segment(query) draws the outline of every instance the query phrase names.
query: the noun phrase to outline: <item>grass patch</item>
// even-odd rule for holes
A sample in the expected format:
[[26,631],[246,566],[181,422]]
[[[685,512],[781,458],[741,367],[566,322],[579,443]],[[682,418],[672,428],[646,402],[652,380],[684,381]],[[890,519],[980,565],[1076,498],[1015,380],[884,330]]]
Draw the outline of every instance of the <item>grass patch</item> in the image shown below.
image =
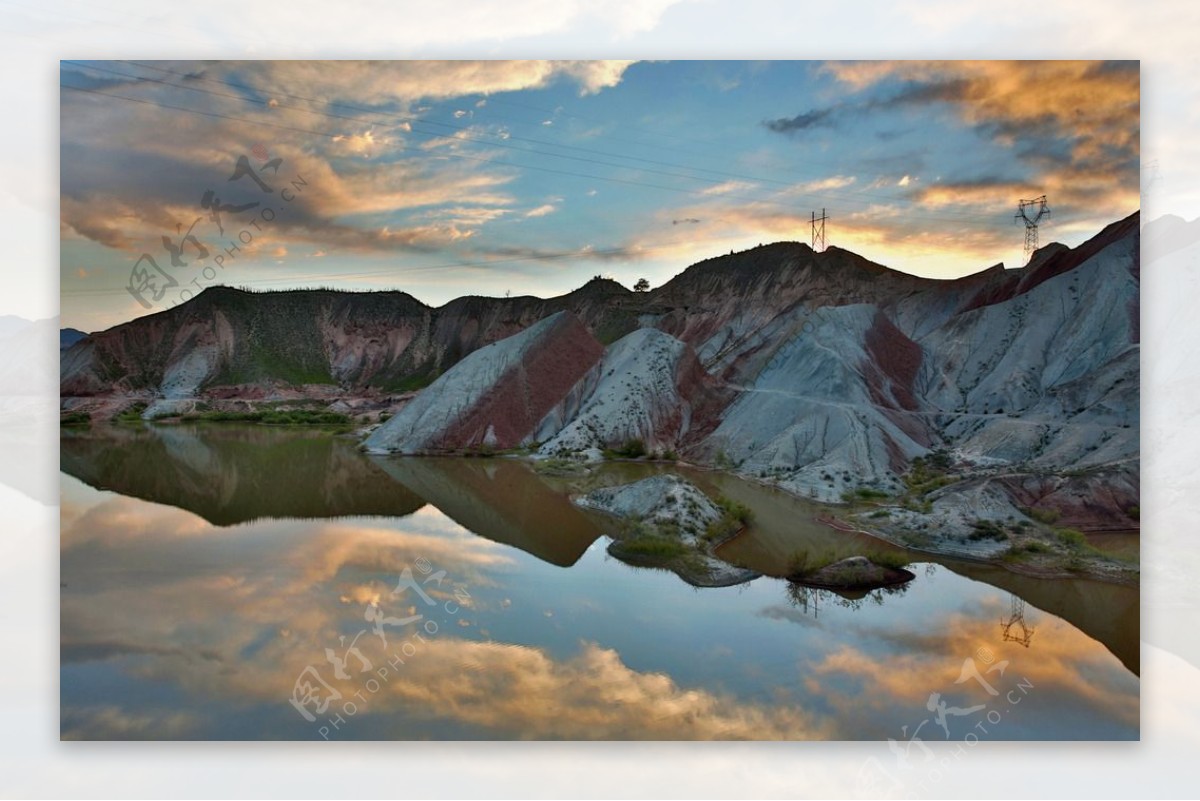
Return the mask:
[[351,425],[352,419],[347,415],[335,412],[293,409],[289,410],[219,411],[192,412],[182,416],[183,421],[196,422],[224,422],[257,423],[269,425],[322,425],[331,426]]
[[90,415],[83,412],[70,412],[60,416],[60,426],[65,427],[90,427],[92,421]]
[[870,487],[859,487],[854,489],[844,491],[841,496],[843,502],[850,503],[854,503],[860,501],[873,501],[891,498],[891,495],[885,491]]
[[604,449],[603,454],[606,459],[638,459],[646,456],[646,450],[644,442],[640,439],[631,439],[617,447]]
[[942,486],[955,480],[946,475],[951,466],[952,462],[949,452],[944,449],[938,449],[925,456],[919,456],[913,459],[908,473],[904,476],[904,480],[910,491],[922,494],[930,490],[922,490],[926,485]]
[[148,404],[141,402],[136,402],[113,417],[113,422],[120,423],[139,423],[143,422],[141,415],[148,408]]
[[[818,553],[809,551],[797,552],[788,560],[788,576],[801,578],[812,574],[848,557],[829,550],[824,550]],[[903,551],[886,550],[862,555],[878,566],[891,569],[901,569],[911,561]],[[832,576],[834,582],[843,581],[850,583],[860,580],[861,576],[855,575],[856,568],[850,568],[842,576]]]
[[534,461],[533,468],[536,473],[544,475],[555,476],[579,475],[588,473],[588,468],[584,463],[574,460],[557,458]]
[[1054,553],[1054,549],[1046,543],[1038,540],[1027,540],[1026,542],[1011,545],[1007,552],[1003,553],[1002,560],[1009,562],[1018,562],[1025,561],[1030,555],[1042,555]]
[[721,517],[709,524],[701,536],[706,541],[711,543],[723,540],[733,535],[745,526],[752,522],[754,515],[752,509],[738,502],[720,495],[715,502],[722,512]]
[[1028,507],[1021,509],[1025,514],[1032,519],[1040,523],[1047,525],[1051,525],[1059,519],[1060,515],[1059,511],[1051,509],[1043,509],[1035,507]]
[[972,523],[972,530],[967,536],[968,541],[976,541],[989,540],[1002,541],[1007,539],[1007,535],[1003,528],[995,521],[979,519]]
[[618,550],[627,555],[659,560],[664,560],[682,557],[690,553],[690,549],[679,540],[668,536],[655,534],[644,534],[631,539],[618,541],[615,546]]
[[1055,535],[1060,542],[1072,550],[1079,551],[1089,547],[1085,536],[1082,532],[1075,529],[1065,528],[1055,529]]
[[819,553],[811,551],[802,551],[794,553],[787,561],[788,576],[805,576],[831,564],[840,558],[832,551],[825,550]]
[[876,564],[885,567],[895,569],[899,569],[908,565],[911,561],[905,552],[898,551],[883,551],[868,555],[869,559]]

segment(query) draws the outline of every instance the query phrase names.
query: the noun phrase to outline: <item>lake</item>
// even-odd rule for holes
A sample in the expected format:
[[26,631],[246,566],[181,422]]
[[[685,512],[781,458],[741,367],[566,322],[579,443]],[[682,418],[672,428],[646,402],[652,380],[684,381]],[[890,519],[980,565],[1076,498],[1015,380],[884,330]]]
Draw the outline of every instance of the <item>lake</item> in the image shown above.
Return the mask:
[[[891,739],[917,762],[924,741],[1139,738],[1138,588],[1095,581],[1029,578],[995,567],[911,554],[915,579],[900,590],[848,597],[798,587],[779,577],[797,551],[845,556],[886,547],[864,535],[834,531],[813,521],[820,507],[734,476],[650,464],[610,463],[581,478],[542,474],[522,460],[378,457],[362,454],[353,439],[304,428],[203,424],[98,427],[61,432],[61,734],[64,739]],[[751,529],[719,549],[721,558],[765,574],[735,587],[696,589],[668,571],[629,566],[606,553],[613,521],[570,503],[571,489],[630,481],[664,470],[680,472],[703,489],[745,503],[756,512]]]

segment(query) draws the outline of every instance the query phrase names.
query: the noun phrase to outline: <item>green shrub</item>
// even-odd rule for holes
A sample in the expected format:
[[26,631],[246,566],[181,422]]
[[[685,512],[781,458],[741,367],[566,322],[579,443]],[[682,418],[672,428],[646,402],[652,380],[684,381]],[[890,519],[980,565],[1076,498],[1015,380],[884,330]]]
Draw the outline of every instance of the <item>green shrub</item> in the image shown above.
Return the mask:
[[349,425],[353,420],[347,415],[333,412],[310,410],[274,410],[233,411],[209,411],[185,414],[182,419],[187,421],[222,422],[251,422],[272,425]]
[[987,539],[996,540],[1003,540],[1007,539],[1007,535],[1001,526],[994,521],[980,519],[972,522],[972,531],[966,538],[971,541],[979,541]]
[[113,422],[124,423],[142,423],[142,418],[141,416],[148,406],[145,402],[136,402],[113,417]]
[[935,449],[926,459],[927,464],[936,470],[947,470],[951,465],[951,460],[949,452],[944,449]]
[[910,560],[905,552],[889,550],[871,554],[867,557],[874,563],[881,566],[894,569],[902,568],[909,564]]
[[724,496],[718,496],[715,502],[718,507],[725,513],[733,517],[742,524],[748,524],[753,520],[754,516],[753,510],[747,506]]
[[1075,529],[1065,528],[1055,529],[1055,533],[1060,542],[1074,550],[1082,549],[1087,546],[1086,536],[1082,532]]
[[726,539],[736,533],[753,520],[753,511],[748,507],[738,502],[719,495],[715,502],[722,512],[721,517],[709,524],[701,536],[710,543]]
[[641,534],[631,538],[617,541],[612,547],[622,555],[664,560],[682,557],[690,553],[689,548],[676,538],[655,534]]
[[1056,522],[1060,516],[1060,512],[1052,509],[1040,509],[1036,507],[1029,507],[1022,510],[1026,515],[1037,522],[1050,525]]
[[60,416],[60,426],[67,427],[87,427],[91,425],[91,417],[87,413],[81,412],[69,412]]
[[789,576],[805,576],[831,563],[836,560],[832,553],[826,552],[818,555],[808,551],[801,551],[793,554],[788,560],[787,569]]
[[618,447],[606,449],[603,452],[606,458],[621,458],[636,459],[644,457],[646,454],[645,443],[640,439],[630,439]]

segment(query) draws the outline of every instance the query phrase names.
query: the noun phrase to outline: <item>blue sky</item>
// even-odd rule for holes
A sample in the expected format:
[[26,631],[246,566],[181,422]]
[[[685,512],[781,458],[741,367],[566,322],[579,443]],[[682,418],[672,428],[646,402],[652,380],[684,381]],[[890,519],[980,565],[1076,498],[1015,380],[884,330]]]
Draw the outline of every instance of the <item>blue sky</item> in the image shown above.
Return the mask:
[[[809,241],[811,211],[828,209],[828,241],[896,269],[934,277],[955,277],[1002,262],[1013,268],[1023,262],[1023,231],[1012,221],[1018,199],[1047,194],[1053,214],[1041,240],[1075,244],[1139,207],[1139,78],[1137,62],[65,62],[61,64],[61,279],[63,324],[91,331],[164,309],[215,283],[265,290],[312,286],[364,289],[398,288],[434,306],[464,294],[560,295],[601,273],[631,286],[641,276],[657,286],[700,259],[782,239]],[[202,199],[209,190],[222,205],[223,234]],[[181,247],[177,266],[163,242],[179,248],[189,227],[196,240]],[[240,155],[268,193],[247,173],[232,181]]]

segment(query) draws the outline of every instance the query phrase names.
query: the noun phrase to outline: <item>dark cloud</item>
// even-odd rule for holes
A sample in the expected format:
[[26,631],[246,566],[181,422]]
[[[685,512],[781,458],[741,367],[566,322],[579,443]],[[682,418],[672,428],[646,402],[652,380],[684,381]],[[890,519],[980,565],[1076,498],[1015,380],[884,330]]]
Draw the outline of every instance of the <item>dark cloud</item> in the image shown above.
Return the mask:
[[93,661],[102,661],[127,656],[198,656],[203,660],[222,662],[221,655],[212,649],[189,650],[176,646],[169,647],[137,644],[115,640],[103,641],[63,641],[60,647],[60,660],[65,663],[79,663]]
[[790,118],[781,118],[773,120],[764,121],[764,126],[777,133],[792,134],[816,127],[834,127],[836,121],[834,116],[840,107],[832,107],[823,109],[814,109]]
[[[886,97],[868,99],[859,103],[838,105],[810,110],[792,117],[765,121],[763,125],[774,132],[792,135],[820,127],[829,128],[839,127],[846,117],[858,116],[870,112],[904,107],[925,105],[937,102],[956,103],[968,99],[970,91],[970,82],[964,79],[952,79],[943,81],[925,82],[911,82],[899,91]],[[885,138],[887,134],[881,134],[879,138]]]
[[911,82],[898,92],[885,98],[868,101],[855,108],[865,110],[883,109],[917,105],[925,105],[938,102],[953,103],[960,102],[970,99],[971,83],[965,79],[952,79],[943,81],[925,82]]

